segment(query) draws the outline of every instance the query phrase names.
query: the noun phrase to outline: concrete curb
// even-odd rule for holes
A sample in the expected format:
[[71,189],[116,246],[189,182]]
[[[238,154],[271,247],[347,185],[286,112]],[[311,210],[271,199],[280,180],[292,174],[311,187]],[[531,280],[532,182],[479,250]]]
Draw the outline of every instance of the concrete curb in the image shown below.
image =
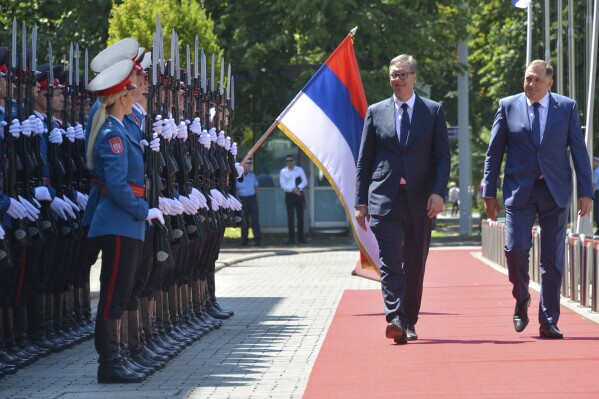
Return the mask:
[[221,261],[216,260],[215,269],[217,272],[222,269],[245,261],[261,258],[275,256],[281,256],[294,255],[306,253],[332,252],[335,251],[347,251],[358,250],[358,247],[354,245],[350,245],[346,246],[340,246],[321,248],[307,248],[298,250],[284,249],[261,252],[254,253],[233,258]]

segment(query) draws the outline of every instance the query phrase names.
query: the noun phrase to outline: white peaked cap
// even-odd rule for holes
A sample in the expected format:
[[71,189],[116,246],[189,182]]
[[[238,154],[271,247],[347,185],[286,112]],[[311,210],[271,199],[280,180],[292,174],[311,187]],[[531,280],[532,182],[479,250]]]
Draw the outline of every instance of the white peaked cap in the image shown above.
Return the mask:
[[151,52],[146,52],[140,64],[141,66],[144,70],[149,67],[150,67],[151,63]]
[[136,87],[129,78],[134,67],[134,61],[128,59],[119,61],[115,64],[105,69],[90,82],[88,86],[88,90],[93,91],[99,96],[104,96],[117,93],[127,89],[132,89]]
[[99,53],[90,63],[90,69],[95,72],[99,73],[118,62],[122,60],[134,60],[137,55],[140,48],[137,40],[133,38],[126,38],[110,46]]

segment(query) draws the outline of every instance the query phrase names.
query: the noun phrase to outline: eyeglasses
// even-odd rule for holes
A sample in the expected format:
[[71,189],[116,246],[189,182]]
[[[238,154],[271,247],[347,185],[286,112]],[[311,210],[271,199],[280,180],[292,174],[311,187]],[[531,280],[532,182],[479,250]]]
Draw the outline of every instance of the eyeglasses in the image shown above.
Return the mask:
[[290,159],[286,160],[286,163],[290,163],[294,162],[293,159]]
[[414,72],[403,72],[399,73],[395,72],[397,73],[392,73],[390,74],[390,78],[394,80],[398,78],[401,80],[405,80],[407,79],[409,75],[416,73]]

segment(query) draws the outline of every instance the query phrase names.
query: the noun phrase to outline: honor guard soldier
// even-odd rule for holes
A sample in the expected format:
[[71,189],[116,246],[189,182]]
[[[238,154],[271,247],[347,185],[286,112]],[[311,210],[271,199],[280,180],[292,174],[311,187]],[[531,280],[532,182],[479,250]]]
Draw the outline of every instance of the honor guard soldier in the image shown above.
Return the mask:
[[[97,179],[98,189],[94,193],[97,206],[93,211],[88,237],[96,239],[103,253],[100,282],[101,286],[96,319],[95,346],[99,356],[98,383],[126,383],[143,381],[147,374],[130,370],[121,356],[119,342],[119,327],[124,308],[132,290],[134,268],[141,254],[145,232],[145,220],[157,219],[163,222],[162,212],[156,208],[150,208],[145,199],[143,149],[138,137],[133,137],[123,124],[124,117],[132,112],[134,100],[132,91],[135,87],[131,82],[130,76],[134,69],[134,61],[122,60],[104,70],[90,82],[88,89],[97,93],[99,105],[93,119],[86,144],[87,164]],[[159,140],[155,139],[149,144],[152,150],[159,151]]]

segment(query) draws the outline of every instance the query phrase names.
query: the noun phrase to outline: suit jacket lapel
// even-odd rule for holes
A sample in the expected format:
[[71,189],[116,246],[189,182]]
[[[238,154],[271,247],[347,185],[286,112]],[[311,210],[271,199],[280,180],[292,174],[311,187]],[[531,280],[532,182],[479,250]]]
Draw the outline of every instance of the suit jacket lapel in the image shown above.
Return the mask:
[[522,125],[523,125],[528,133],[528,137],[532,145],[536,147],[535,141],[532,135],[531,122],[529,116],[529,112],[526,94],[522,93],[518,101],[518,108],[520,115]]
[[415,92],[415,96],[414,108],[412,113],[412,117],[410,121],[410,131],[407,144],[407,148],[408,150],[419,137],[417,132],[422,131],[422,127],[421,118],[426,112],[426,107],[420,96]]
[[392,96],[389,101],[386,103],[386,107],[384,111],[385,115],[383,119],[388,125],[386,126],[384,131],[395,132],[395,136],[396,140],[394,142],[399,150],[399,132],[396,131],[396,125],[395,104]]
[[551,133],[551,127],[554,126],[554,120],[556,116],[556,111],[558,107],[557,102],[549,92],[549,100],[547,112],[547,117],[543,134],[543,139],[540,144],[542,147],[546,140]]

